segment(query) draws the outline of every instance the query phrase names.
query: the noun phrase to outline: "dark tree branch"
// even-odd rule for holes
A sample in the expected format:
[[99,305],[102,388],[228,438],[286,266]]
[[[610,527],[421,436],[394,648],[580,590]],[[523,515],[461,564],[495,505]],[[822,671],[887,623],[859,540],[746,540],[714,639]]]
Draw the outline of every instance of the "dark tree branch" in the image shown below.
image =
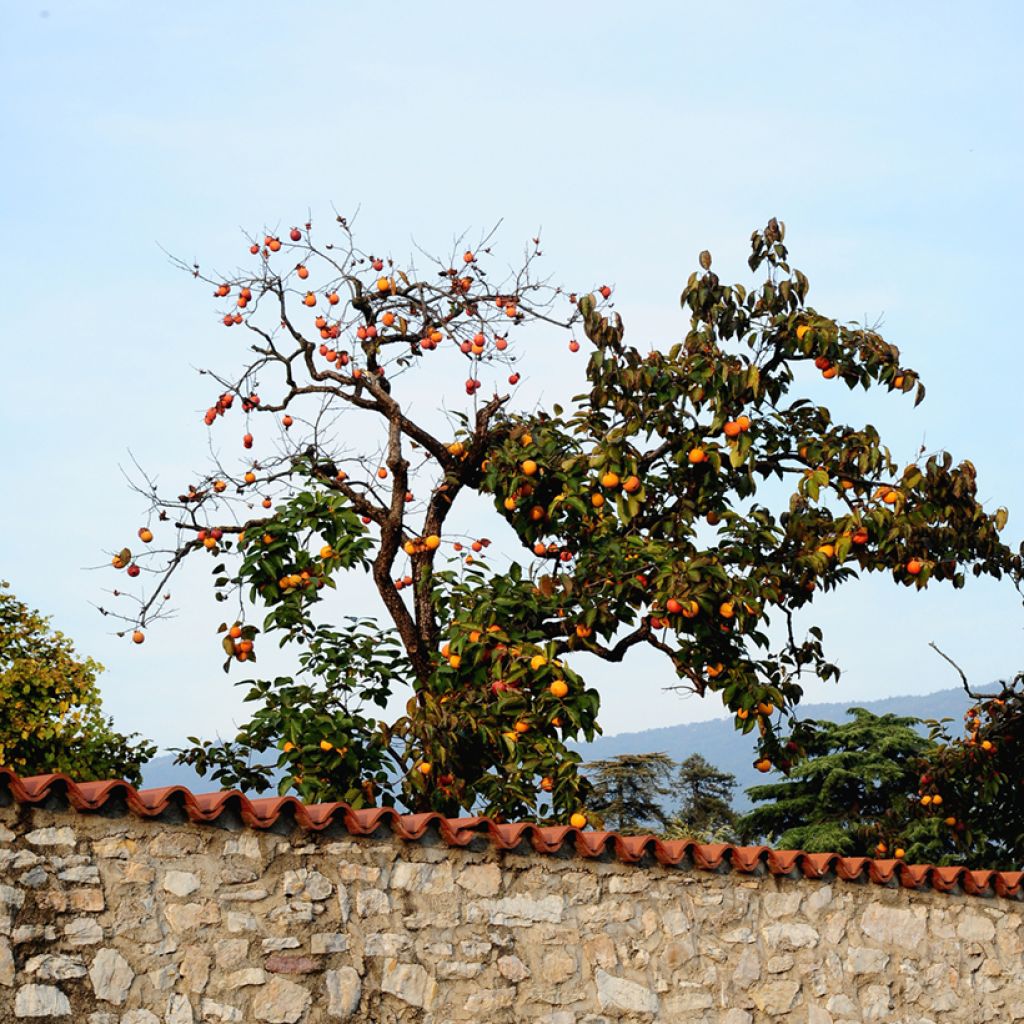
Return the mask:
[[978,694],[972,691],[965,673],[955,661],[941,650],[934,642],[929,642],[929,646],[957,671],[961,679],[963,688],[966,694],[974,700],[982,700],[984,695]]

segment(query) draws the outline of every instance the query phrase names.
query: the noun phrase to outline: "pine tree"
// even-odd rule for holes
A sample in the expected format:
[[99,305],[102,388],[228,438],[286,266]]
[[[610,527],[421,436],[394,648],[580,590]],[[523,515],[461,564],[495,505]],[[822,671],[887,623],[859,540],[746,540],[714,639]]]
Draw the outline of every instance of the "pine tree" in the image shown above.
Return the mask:
[[739,819],[736,826],[744,841],[765,840],[780,848],[801,849],[810,852],[835,852],[847,855],[875,855],[877,843],[908,819],[907,796],[916,792],[922,756],[930,749],[931,742],[914,729],[920,720],[888,714],[878,716],[862,708],[851,708],[852,721],[841,723],[821,721],[807,724],[814,726],[813,738],[805,745],[806,755],[783,781],[748,788],[747,794],[760,805]]
[[704,841],[730,838],[737,817],[731,806],[731,797],[736,785],[735,776],[718,769],[699,754],[691,754],[680,766],[677,781],[682,801],[679,810],[669,824],[666,834],[672,838],[693,838]]
[[669,817],[659,798],[668,796],[671,792],[670,782],[677,763],[662,752],[641,754],[624,754],[586,764],[583,769],[593,785],[593,794],[587,805],[602,818],[606,827],[625,833],[649,831],[653,825],[664,825]]

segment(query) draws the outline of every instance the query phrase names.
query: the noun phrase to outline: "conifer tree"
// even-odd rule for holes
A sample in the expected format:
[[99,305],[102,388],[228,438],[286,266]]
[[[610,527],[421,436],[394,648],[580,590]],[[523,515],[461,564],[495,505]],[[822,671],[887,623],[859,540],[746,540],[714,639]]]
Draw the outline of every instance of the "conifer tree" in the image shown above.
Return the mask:
[[668,834],[673,837],[690,837],[705,841],[729,837],[737,819],[731,805],[731,797],[736,785],[735,776],[718,769],[699,754],[692,754],[681,763],[677,777],[677,782],[681,798],[680,808],[669,825]]
[[665,825],[668,815],[660,799],[671,793],[670,783],[676,763],[663,752],[641,754],[624,754],[586,764],[583,769],[593,786],[590,808],[602,818],[606,828],[628,833],[650,831],[653,824]]
[[921,759],[933,744],[915,729],[918,719],[887,714],[878,716],[862,708],[850,708],[853,720],[841,723],[821,721],[810,723],[814,730],[806,748],[807,757],[792,768],[788,779],[749,788],[747,794],[760,805],[741,817],[736,826],[744,841],[767,841],[779,848],[858,855],[874,855],[889,852],[879,848],[880,838],[909,817],[908,796],[917,790]]

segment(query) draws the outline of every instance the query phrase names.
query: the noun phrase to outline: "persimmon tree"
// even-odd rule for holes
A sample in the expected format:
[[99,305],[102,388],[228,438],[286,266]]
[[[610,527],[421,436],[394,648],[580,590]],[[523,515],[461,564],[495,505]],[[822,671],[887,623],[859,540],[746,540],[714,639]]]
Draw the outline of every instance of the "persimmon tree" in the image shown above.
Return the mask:
[[[586,782],[565,742],[597,729],[598,696],[578,674],[588,657],[618,664],[639,647],[659,652],[679,688],[720,696],[741,732],[759,731],[759,767],[786,766],[799,757],[808,729],[793,720],[805,674],[835,679],[820,630],[796,622],[815,597],[866,572],[885,572],[902,586],[963,585],[966,574],[1017,572],[1020,561],[999,538],[1006,511],[987,512],[977,501],[974,466],[941,452],[900,467],[872,426],[846,425],[803,394],[814,367],[837,387],[885,389],[897,398],[925,392],[916,375],[875,329],[841,323],[807,305],[808,279],[789,264],[782,225],[774,220],[752,236],[750,286],[722,284],[706,251],[680,296],[690,322],[682,340],[661,347],[629,345],[608,285],[575,295],[537,279],[535,245],[518,269],[498,275],[487,240],[432,263],[429,274],[359,249],[344,218],[329,242],[309,226],[251,239],[252,267],[228,276],[187,268],[214,291],[228,342],[241,335],[248,353],[236,373],[208,373],[213,463],[175,497],[141,480],[152,509],[140,554],[125,548],[113,556],[114,567],[153,580],[124,618],[136,642],[162,609],[168,578],[196,556],[211,559],[217,598],[236,601],[238,619],[221,624],[227,663],[254,662],[260,636],[269,634],[301,651],[300,676],[252,684],[250,696],[265,707],[235,745],[198,743],[183,755],[225,780],[265,786],[273,766],[307,799],[394,800],[418,810],[483,809],[492,814],[585,822]],[[585,384],[565,407],[519,408],[515,388],[541,338],[560,334],[573,352],[586,345]],[[368,573],[380,600],[382,619],[353,635],[318,617],[318,603],[348,573]],[[499,559],[484,536],[453,536],[451,512],[475,493],[489,500],[520,546]],[[418,380],[433,359],[462,368],[458,395],[444,397],[445,418],[417,413]],[[402,678],[413,690],[405,715],[393,723],[369,715]],[[152,531],[166,523],[172,537],[152,548]],[[252,768],[253,752],[271,753],[277,762]],[[225,430],[233,456],[220,456]]]
[[915,863],[964,864],[968,867],[1019,870],[1024,859],[1024,677],[1019,675],[993,693],[978,694],[965,687],[975,703],[966,711],[964,735],[954,735],[949,720],[935,721],[889,715],[876,716],[861,708],[850,708],[851,722],[821,722],[789,776],[747,790],[757,806],[738,821],[738,831],[745,842],[768,840],[788,848],[862,856],[895,857]]
[[1024,673],[1019,673],[1011,680],[1003,682],[995,694],[973,693],[965,680],[965,689],[976,702],[966,711],[964,735],[954,736],[947,721],[930,723],[933,745],[920,767],[917,791],[912,796],[913,816],[904,829],[920,847],[919,855],[935,863],[965,863],[978,868],[987,867],[1019,870],[1024,868]]

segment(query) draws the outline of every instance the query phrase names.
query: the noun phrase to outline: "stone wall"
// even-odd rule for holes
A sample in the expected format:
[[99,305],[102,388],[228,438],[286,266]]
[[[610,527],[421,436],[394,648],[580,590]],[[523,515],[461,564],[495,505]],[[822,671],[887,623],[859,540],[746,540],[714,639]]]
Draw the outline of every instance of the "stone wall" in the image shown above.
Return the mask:
[[710,872],[536,853],[530,848],[502,853],[482,838],[466,849],[449,848],[433,832],[414,843],[384,833],[356,840],[338,825],[322,833],[248,830],[226,813],[208,825],[12,805],[0,808],[0,1022],[37,1018],[100,1024],[415,1022],[594,1024],[618,1021],[821,1024],[867,1021],[909,1024],[1024,1020],[1024,902],[851,883]]

